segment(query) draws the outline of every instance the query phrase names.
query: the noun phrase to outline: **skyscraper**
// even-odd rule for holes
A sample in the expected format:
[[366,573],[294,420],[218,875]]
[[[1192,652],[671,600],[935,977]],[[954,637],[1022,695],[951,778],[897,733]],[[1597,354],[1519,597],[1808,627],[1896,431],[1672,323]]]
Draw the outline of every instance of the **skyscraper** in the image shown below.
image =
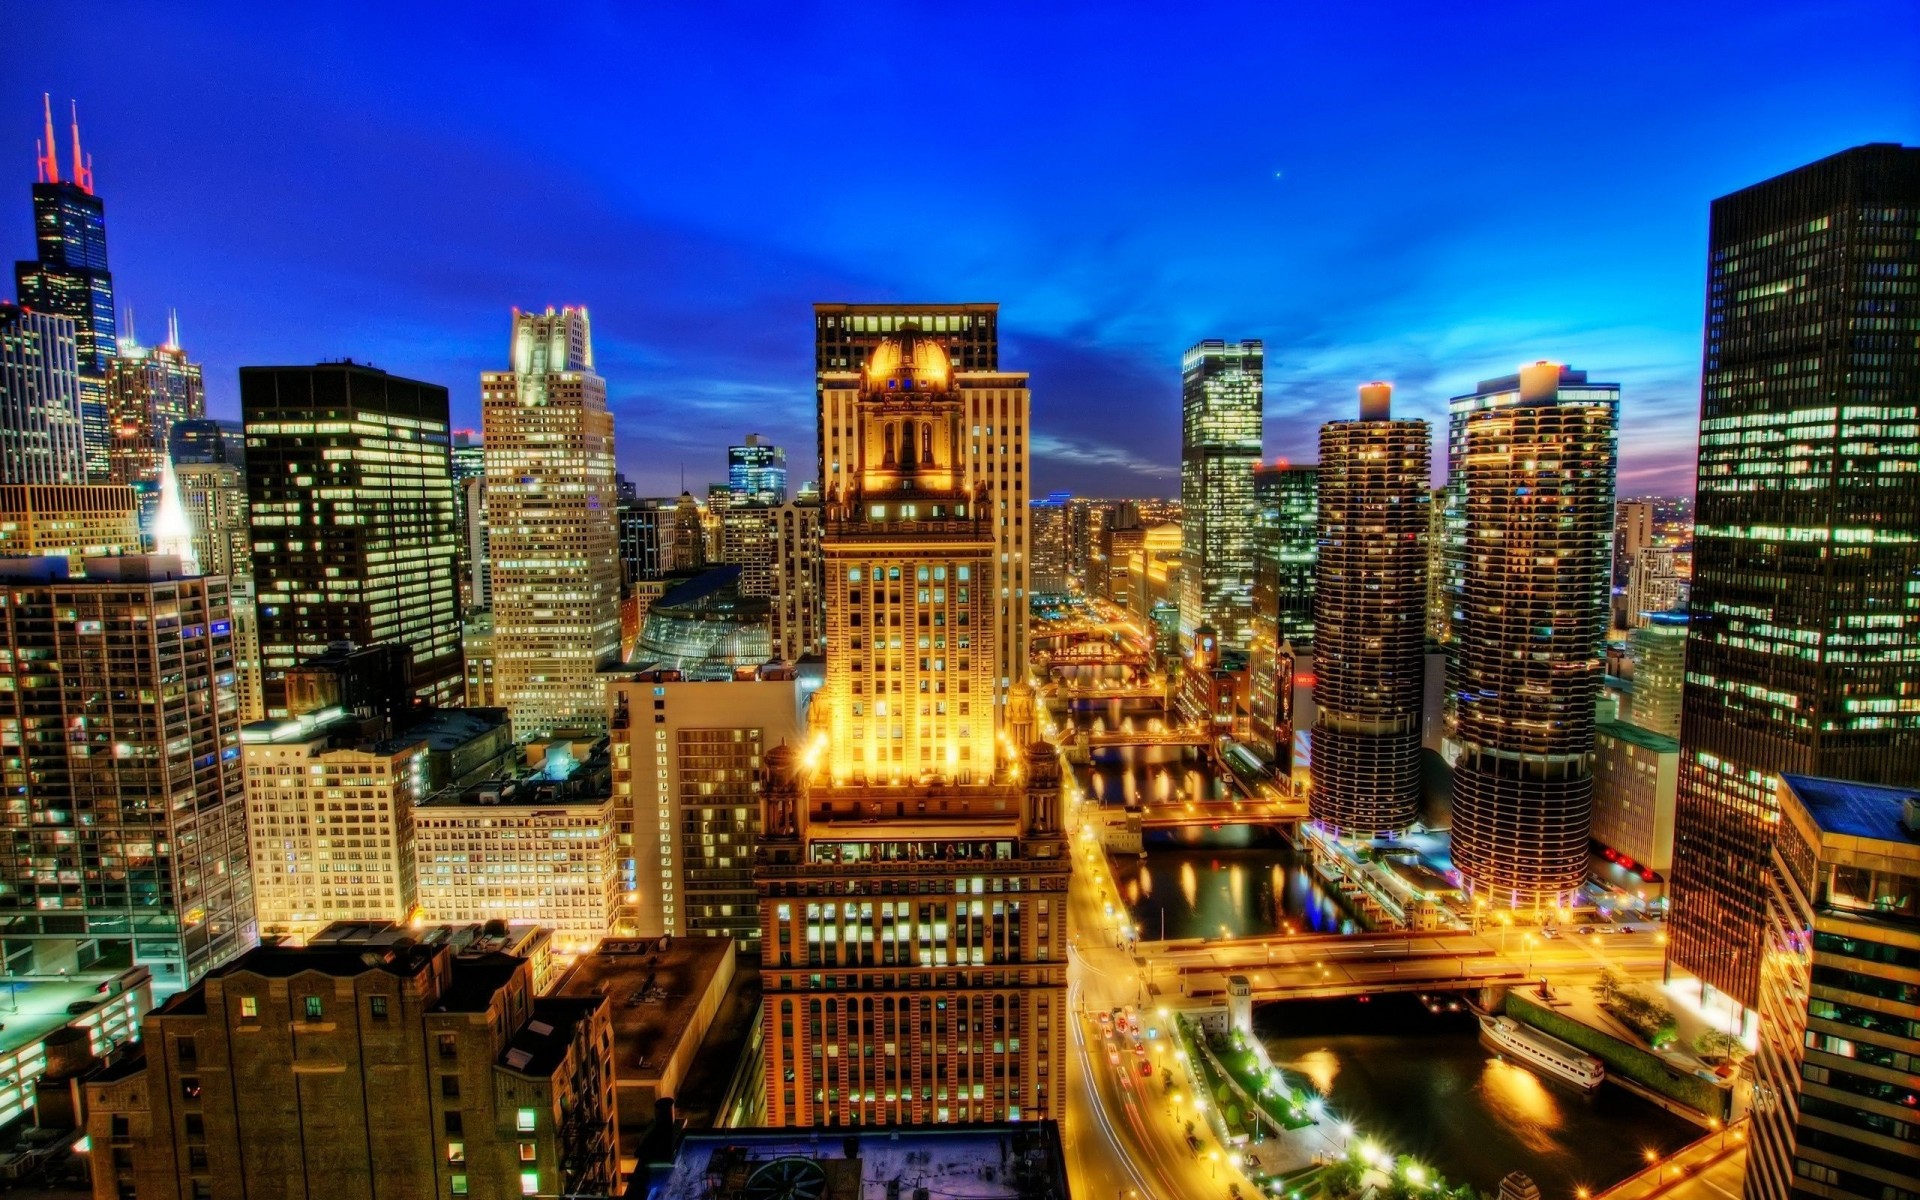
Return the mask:
[[[1468,560],[1465,501],[1466,474],[1464,460],[1467,423],[1475,414],[1520,404],[1522,374],[1479,381],[1474,392],[1450,398],[1448,423],[1446,503],[1440,516],[1446,537],[1439,553],[1444,560],[1444,640],[1456,639]],[[1614,430],[1618,430],[1619,392],[1618,384],[1589,382],[1586,372],[1541,362],[1528,369],[1540,373],[1553,366],[1560,372],[1554,399],[1559,403],[1585,404],[1594,402],[1610,408]],[[1611,563],[1613,513],[1608,513],[1609,559]],[[1453,720],[1454,698],[1448,695],[1449,727]]]
[[771,630],[775,654],[790,662],[824,649],[823,564],[821,553],[823,510],[817,498],[789,502],[776,510],[775,588]]
[[1420,796],[1420,759],[1424,692],[1426,576],[1431,432],[1425,420],[1391,419],[1391,385],[1376,382],[1362,387],[1359,420],[1329,422],[1321,427],[1318,502],[1319,551],[1314,592],[1314,700],[1318,715],[1312,729],[1310,811],[1314,820],[1336,834],[1365,838],[1402,833],[1413,823]]
[[38,160],[38,181],[32,188],[37,258],[15,263],[16,294],[20,306],[73,319],[78,377],[77,392],[89,482],[106,481],[110,438],[107,414],[108,375],[117,340],[113,280],[108,267],[104,203],[94,192],[91,158],[82,152],[76,107],[71,125],[72,169],[62,180],[49,97],[43,97],[45,122]]
[[[980,492],[971,501],[984,505],[991,518],[995,553],[989,565],[985,593],[992,598],[994,695],[996,707],[1003,706],[1010,687],[1028,674],[1027,640],[1029,610],[1028,527],[1030,399],[1025,372],[961,370],[944,347],[961,334],[922,331],[907,321],[898,337],[881,339],[861,371],[828,372],[819,378],[827,416],[820,429],[829,471],[823,478],[822,494],[825,504],[845,503],[859,482],[854,476],[857,462],[883,460],[885,447],[861,448],[860,407],[866,380],[878,369],[880,379],[905,368],[893,357],[926,346],[930,363],[935,352],[943,356],[933,369],[945,371],[946,393],[959,402],[961,416],[952,435],[962,440],[958,451],[971,486]],[[931,453],[927,444],[906,445],[907,424],[898,422],[893,429],[895,463],[917,464]],[[925,422],[918,429],[922,444],[940,433]]]
[[822,375],[859,371],[880,341],[910,326],[922,333],[939,339],[955,370],[963,372],[998,371],[997,303],[873,304],[818,303],[814,304],[817,422],[820,438],[817,478],[824,493],[830,479],[827,456],[829,427]]
[[1751,1011],[1756,1001],[1761,951],[1762,878],[1777,817],[1775,786],[1784,773],[1907,786],[1920,777],[1920,556],[1920,434],[1914,381],[1920,378],[1920,314],[1902,294],[1920,267],[1920,148],[1872,145],[1854,148],[1716,200],[1711,209],[1700,441],[1669,966]]
[[237,682],[242,724],[265,718],[259,635],[259,619],[252,564],[252,532],[249,518],[247,484],[243,470],[225,461],[176,465],[172,469],[175,488],[185,521],[193,559],[202,573],[228,577],[231,590]]
[[827,377],[830,483],[823,543],[829,633],[826,682],[814,700],[810,746],[769,748],[755,876],[762,930],[767,1121],[775,1125],[862,1125],[1044,1119],[1060,1112],[1062,1077],[1042,1070],[1065,1044],[1065,886],[1069,865],[1061,824],[1058,770],[1051,746],[1035,742],[1033,699],[1024,677],[1011,689],[1003,718],[992,702],[1002,655],[1001,517],[1025,512],[969,428],[1024,420],[1024,388],[1016,376],[966,380],[937,339],[908,331],[877,345],[859,375]]
[[1071,572],[1069,518],[1072,498],[1068,493],[1058,492],[1030,502],[1028,520],[1031,557],[1029,566],[1031,591],[1043,595],[1066,595],[1071,589]]
[[1279,464],[1255,467],[1253,480],[1256,520],[1254,543],[1256,618],[1268,617],[1273,621],[1279,641],[1303,649],[1314,641],[1314,601],[1317,553],[1319,468],[1313,464]]
[[1654,536],[1655,506],[1651,500],[1626,500],[1617,504],[1613,564],[1613,586],[1619,587],[1627,584],[1632,566],[1641,550],[1652,545]]
[[1456,712],[1452,857],[1471,890],[1499,906],[1542,907],[1568,901],[1585,879],[1592,803],[1595,702],[1603,667],[1613,528],[1617,387],[1583,386],[1593,398],[1568,399],[1566,369],[1545,361],[1521,369],[1510,396],[1469,413],[1462,424],[1458,457],[1462,502],[1462,585],[1454,622],[1448,681]]
[[[249,875],[231,613],[226,579],[185,574],[178,560],[157,555],[90,559],[85,580],[73,580],[58,559],[0,560],[9,602],[0,606],[0,647],[8,651],[8,688],[0,691],[0,728],[9,729],[16,773],[0,830],[0,914],[7,926],[8,971],[29,976],[83,969],[102,956],[151,966],[157,992],[175,992],[257,940]],[[58,671],[26,669],[35,662],[62,664]],[[18,733],[57,728],[59,738]]]
[[728,450],[729,476],[728,486],[736,502],[749,501],[764,504],[777,505],[786,501],[788,480],[785,450],[768,442],[758,434],[748,433],[743,444],[730,446]]
[[201,418],[174,422],[168,438],[168,450],[176,466],[200,463],[223,463],[244,470],[246,462],[244,425],[237,421]]
[[606,382],[595,372],[587,309],[549,307],[544,313],[514,312],[510,369],[481,376],[487,471],[486,501],[492,576],[497,703],[509,709],[516,734],[535,737],[561,727],[605,727],[606,713],[597,669],[618,659],[621,570],[618,552],[613,419],[606,406]]
[[168,458],[171,428],[178,422],[205,418],[205,396],[201,365],[191,362],[178,342],[177,323],[170,318],[168,340],[155,347],[142,346],[134,339],[130,325],[128,336],[117,344],[118,355],[109,363],[108,402],[109,429],[108,478],[111,483],[131,485],[143,495],[147,526],[157,502],[162,461]]
[[1183,558],[1180,615],[1182,633],[1189,636],[1203,625],[1212,625],[1223,645],[1241,647],[1247,643],[1253,584],[1254,510],[1253,473],[1262,451],[1264,349],[1259,339],[1230,343],[1215,339],[1200,342],[1183,355],[1183,427],[1181,461],[1182,538]]
[[89,480],[80,404],[75,322],[68,317],[0,303],[0,484],[85,485]]
[[361,646],[398,641],[413,649],[415,694],[435,705],[458,705],[464,692],[448,444],[447,389],[345,361],[306,366],[240,368],[240,390],[248,443],[248,503],[261,645],[263,706],[268,717],[286,717],[285,671],[345,640]]

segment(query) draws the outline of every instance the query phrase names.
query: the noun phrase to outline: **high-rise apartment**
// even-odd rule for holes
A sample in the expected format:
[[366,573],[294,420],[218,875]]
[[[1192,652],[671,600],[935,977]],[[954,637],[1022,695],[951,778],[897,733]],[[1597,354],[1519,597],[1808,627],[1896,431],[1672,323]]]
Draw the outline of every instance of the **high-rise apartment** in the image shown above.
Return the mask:
[[464,694],[452,497],[448,452],[448,392],[440,386],[406,379],[366,365],[345,361],[306,366],[241,368],[240,388],[248,445],[248,502],[262,659],[262,690],[266,717],[286,716],[285,671],[343,641],[361,645],[400,641],[413,649],[416,692],[428,704],[457,706]]
[[[881,338],[861,370],[828,372],[819,376],[826,416],[820,429],[828,471],[823,477],[822,496],[829,509],[866,486],[856,476],[862,462],[877,468],[888,457],[884,437],[871,448],[858,444],[865,433],[860,415],[873,379],[883,382],[901,371],[915,370],[910,359],[896,357],[926,347],[928,380],[940,373],[942,394],[958,404],[958,414],[950,431],[924,420],[915,427],[916,445],[906,445],[907,427],[903,421],[893,427],[892,470],[915,471],[932,456],[941,435],[960,439],[950,450],[953,469],[969,491],[969,509],[985,512],[994,546],[984,574],[971,580],[970,594],[991,599],[993,632],[991,673],[995,707],[1003,707],[1010,687],[1028,673],[1027,639],[1029,603],[1028,528],[1030,397],[1025,372],[961,370],[945,347],[963,333],[922,332],[908,321],[898,338]],[[928,506],[910,502],[908,520],[925,519]],[[836,586],[828,570],[828,587]],[[896,389],[906,382],[896,377]]]
[[[1512,406],[1522,401],[1522,373],[1479,381],[1473,392],[1450,398],[1447,437],[1447,477],[1444,511],[1437,517],[1444,525],[1444,537],[1437,553],[1444,559],[1443,586],[1443,641],[1455,639],[1468,563],[1465,499],[1466,476],[1464,458],[1467,423],[1476,414]],[[1550,368],[1557,368],[1559,375],[1553,401],[1564,404],[1599,404],[1609,408],[1616,431],[1619,411],[1619,384],[1589,381],[1586,372],[1539,361],[1523,371],[1532,371],[1537,385],[1546,386],[1540,376]],[[1453,724],[1455,699],[1448,694],[1448,726]],[[1609,559],[1611,565],[1613,514],[1608,513]]]
[[0,484],[0,556],[65,557],[73,576],[82,575],[86,558],[138,554],[141,548],[137,500],[132,488],[112,485],[26,485]]
[[998,303],[898,304],[815,303],[814,307],[817,425],[819,436],[818,480],[824,494],[830,479],[827,462],[829,425],[823,377],[826,373],[859,372],[881,340],[911,327],[923,335],[938,338],[954,369],[961,372],[994,372],[998,370]]
[[1714,201],[1710,217],[1707,318],[1669,967],[1750,1011],[1757,997],[1763,881],[1779,776],[1786,773],[1899,785],[1920,779],[1920,608],[1912,589],[1920,570],[1920,456],[1920,314],[1899,297],[1920,268],[1920,147],[1872,145],[1849,150]]
[[177,492],[189,526],[195,560],[204,573],[236,577],[252,577],[252,552],[246,477],[240,469],[225,463],[212,462],[176,466],[173,471]]
[[407,942],[376,946],[260,947],[147,1015],[135,1055],[86,1087],[95,1197],[226,1197],[261,1200],[322,1194],[336,1200],[449,1197],[600,1196],[615,1194],[620,1176],[610,999],[538,997],[532,960],[505,953],[462,954],[450,945]]
[[8,686],[0,690],[0,746],[17,766],[6,815],[0,818],[0,910],[6,922],[6,972],[42,976],[87,968],[103,956],[150,966],[158,993],[176,991],[257,941],[250,881],[231,612],[226,579],[185,574],[178,560],[157,555],[89,559],[86,580],[71,579],[58,559],[0,560],[8,602],[0,607],[0,640]]
[[1788,774],[1781,777],[1765,887],[1759,1002],[1760,1036],[1753,1074],[1753,1115],[1745,1193],[1756,1200],[1878,1200],[1920,1194],[1920,1002],[1920,808],[1920,796],[1912,786],[1894,788]]
[[721,515],[722,530],[720,562],[740,566],[740,593],[744,596],[771,598],[775,593],[778,570],[778,507],[754,501],[736,501],[725,508]]
[[110,439],[107,412],[108,376],[117,341],[113,279],[108,267],[104,202],[94,192],[91,158],[82,151],[76,108],[71,125],[71,170],[62,178],[49,97],[43,97],[45,124],[38,159],[38,180],[32,189],[37,258],[15,263],[16,294],[20,307],[69,318],[75,323],[76,391],[88,478],[71,482],[106,482]]
[[1264,347],[1258,339],[1229,343],[1217,339],[1200,342],[1183,355],[1181,482],[1183,564],[1180,603],[1181,632],[1188,636],[1204,625],[1213,627],[1223,645],[1242,648],[1247,642],[1252,602],[1255,532],[1254,472],[1262,451]]
[[0,483],[15,485],[86,485],[90,480],[80,404],[76,328],[73,318],[0,303]]
[[774,1124],[903,1124],[1051,1118],[1060,1112],[1067,1040],[1065,910],[1068,850],[1062,833],[1058,770],[1051,747],[1037,743],[1023,655],[1004,713],[994,704],[1010,600],[1025,614],[1024,569],[1008,577],[1003,520],[1024,516],[1024,462],[988,452],[988,426],[1024,438],[1026,396],[1023,376],[957,372],[940,339],[908,331],[877,345],[858,374],[825,376],[829,473],[823,546],[829,654],[807,749],[769,748],[755,876],[762,932],[767,1122]]
[[177,421],[204,419],[205,397],[201,365],[190,361],[178,341],[177,324],[170,319],[168,341],[153,347],[140,345],[131,334],[117,342],[117,355],[110,363],[108,394],[109,443],[108,472],[109,482],[130,485],[156,497],[163,461],[168,458],[170,430]]
[[1424,691],[1431,434],[1426,421],[1391,418],[1391,385],[1373,382],[1361,388],[1359,420],[1329,422],[1321,426],[1313,635],[1316,720],[1312,730],[1310,812],[1315,821],[1337,835],[1364,838],[1402,833],[1412,824],[1419,804]]
[[1570,901],[1585,880],[1591,819],[1595,710],[1608,619],[1616,453],[1617,387],[1583,384],[1574,389],[1592,397],[1568,397],[1568,370],[1546,361],[1522,368],[1509,395],[1465,415],[1457,457],[1462,508],[1459,603],[1454,616],[1448,687],[1456,710],[1452,855],[1470,890],[1497,906],[1540,908]]
[[772,444],[758,434],[748,433],[743,443],[728,448],[729,477],[728,486],[736,502],[748,501],[765,505],[777,505],[786,502],[788,479],[785,449]]
[[1613,568],[1613,587],[1625,586],[1629,579],[1631,569],[1641,550],[1654,545],[1655,505],[1651,500],[1624,500],[1617,503],[1614,539]]
[[621,571],[618,549],[613,419],[606,405],[606,382],[595,372],[588,312],[570,307],[538,313],[514,311],[510,370],[482,375],[482,394],[498,703],[509,709],[516,732],[525,737],[564,727],[604,726],[606,713],[597,671],[619,655]]
[[771,632],[775,654],[789,662],[824,651],[825,630],[823,564],[820,549],[824,512],[817,496],[790,502],[776,510],[775,582]]
[[766,751],[782,743],[799,747],[805,740],[803,684],[792,666],[770,664],[725,680],[690,680],[676,670],[643,670],[608,684],[616,825],[626,894],[618,929],[637,936],[733,936],[741,946],[757,949],[762,928],[751,869],[758,839]]
[[1626,597],[1627,627],[1636,628],[1646,624],[1655,615],[1685,610],[1688,584],[1679,574],[1674,547],[1648,544],[1639,549],[1628,572],[1629,578]]

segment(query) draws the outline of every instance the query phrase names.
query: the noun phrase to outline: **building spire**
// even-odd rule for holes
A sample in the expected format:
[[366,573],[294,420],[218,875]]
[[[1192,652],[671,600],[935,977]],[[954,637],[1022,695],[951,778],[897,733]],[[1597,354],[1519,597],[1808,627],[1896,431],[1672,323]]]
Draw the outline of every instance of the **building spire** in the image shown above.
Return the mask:
[[50,94],[43,92],[44,138],[36,143],[38,175],[39,183],[60,183],[56,144],[54,140],[53,123],[51,115]]
[[167,346],[173,349],[178,349],[180,345],[177,309],[169,307]]
[[[90,158],[83,155],[77,113],[77,101],[72,101],[71,105],[72,181],[90,195],[93,191],[93,185]],[[49,139],[52,131],[49,126]]]

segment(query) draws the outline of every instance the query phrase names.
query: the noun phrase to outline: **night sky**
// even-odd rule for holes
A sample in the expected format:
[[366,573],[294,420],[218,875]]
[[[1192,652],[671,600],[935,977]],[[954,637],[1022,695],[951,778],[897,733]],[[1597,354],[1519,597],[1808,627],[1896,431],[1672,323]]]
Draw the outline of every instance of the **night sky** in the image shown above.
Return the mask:
[[1353,415],[1355,384],[1392,379],[1402,414],[1442,419],[1445,397],[1535,358],[1555,358],[1624,385],[1622,494],[1686,491],[1693,462],[1707,202],[1845,146],[1920,136],[1920,27],[1912,0],[1786,4],[771,4],[313,5],[20,3],[0,9],[0,146],[17,184],[0,188],[0,260],[31,255],[29,194],[42,91],[76,100],[108,213],[115,284],[150,342],[174,305],[218,416],[237,415],[237,367],[349,357],[450,387],[457,424],[478,426],[478,372],[505,367],[510,306],[587,305],[617,418],[621,466],[650,495],[723,478],[724,446],[753,429],[789,447],[796,485],[813,462],[811,302],[992,299],[1002,305],[1002,367],[1032,372],[1035,490],[1137,496],[1177,494],[1179,352],[1204,336],[1267,341],[1267,454],[1311,460],[1320,421]]

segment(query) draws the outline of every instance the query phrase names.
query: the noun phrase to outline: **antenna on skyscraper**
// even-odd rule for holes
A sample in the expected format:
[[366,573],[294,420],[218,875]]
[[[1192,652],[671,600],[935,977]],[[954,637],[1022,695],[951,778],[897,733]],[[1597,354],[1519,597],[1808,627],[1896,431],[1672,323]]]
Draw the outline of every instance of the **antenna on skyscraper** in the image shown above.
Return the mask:
[[72,169],[73,180],[81,189],[89,194],[93,192],[92,174],[89,157],[83,156],[77,114],[77,101],[73,101],[71,109],[71,129],[73,164]]
[[39,181],[43,183],[56,183],[60,181],[50,104],[50,94],[43,92],[43,109],[45,121],[44,139],[36,143]]
[[180,345],[177,314],[177,309],[169,307],[167,347],[177,349]]
[[137,345],[137,336],[135,330],[134,309],[130,304],[124,309],[124,335],[121,340]]

